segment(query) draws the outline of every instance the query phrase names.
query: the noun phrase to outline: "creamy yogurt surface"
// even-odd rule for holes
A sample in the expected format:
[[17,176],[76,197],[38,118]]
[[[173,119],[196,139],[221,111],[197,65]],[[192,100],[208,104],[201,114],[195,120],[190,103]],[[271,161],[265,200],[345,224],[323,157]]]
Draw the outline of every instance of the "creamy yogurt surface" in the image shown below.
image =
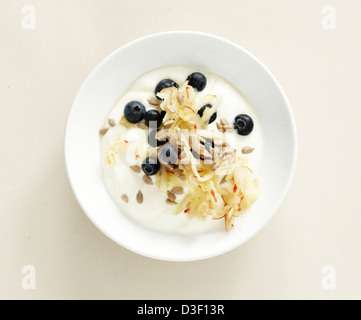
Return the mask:
[[[196,101],[209,94],[215,95],[222,100],[217,110],[217,120],[208,126],[208,130],[217,130],[216,122],[222,118],[227,119],[231,125],[238,114],[247,114],[251,116],[254,122],[254,128],[251,134],[244,136],[240,135],[235,131],[226,133],[228,143],[238,151],[248,146],[254,148],[253,152],[244,155],[248,160],[248,166],[252,171],[255,179],[261,168],[263,156],[263,144],[262,129],[256,113],[241,92],[220,76],[191,67],[181,66],[168,66],[160,69],[153,70],[139,77],[126,92],[122,94],[110,111],[103,127],[109,130],[101,138],[100,144],[103,179],[106,187],[110,195],[123,211],[138,223],[151,229],[163,232],[192,234],[205,232],[224,231],[224,219],[216,220],[209,217],[204,220],[196,218],[191,218],[186,213],[172,214],[172,206],[166,204],[167,193],[161,191],[157,186],[146,184],[143,179],[143,172],[137,173],[130,169],[131,166],[141,166],[147,151],[149,130],[136,127],[129,129],[119,123],[124,115],[124,107],[130,101],[135,100],[141,102],[147,110],[156,108],[147,101],[155,97],[154,90],[157,83],[163,79],[172,79],[180,85],[184,83],[189,75],[194,72],[201,72],[207,77],[207,84],[204,90],[200,92],[195,90]],[[137,195],[140,190],[143,196],[143,201],[140,205],[137,200]],[[177,201],[181,201],[187,192],[186,187],[183,195],[177,195]],[[127,195],[128,203],[122,199],[122,195]]]

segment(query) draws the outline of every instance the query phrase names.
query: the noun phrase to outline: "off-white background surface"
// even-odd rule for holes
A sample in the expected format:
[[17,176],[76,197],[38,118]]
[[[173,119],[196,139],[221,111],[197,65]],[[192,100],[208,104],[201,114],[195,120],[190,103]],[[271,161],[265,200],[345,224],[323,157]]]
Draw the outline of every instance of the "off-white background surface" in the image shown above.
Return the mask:
[[[0,298],[31,299],[93,299],[97,298],[126,299],[330,299],[361,298],[361,2],[357,0],[189,0],[175,1],[153,0],[81,0],[76,1],[32,0],[25,1],[1,0],[0,5],[0,157]],[[63,138],[66,119],[77,90],[96,64],[121,45],[147,34],[171,30],[196,30],[215,34],[235,42],[253,53],[270,68],[285,89],[295,114],[299,136],[299,153],[297,169],[289,194],[270,224],[248,243],[229,253],[209,260],[187,263],[169,263],[145,258],[123,249],[103,235],[88,219],[78,206],[68,183],[63,156]],[[36,30],[23,30],[21,23],[23,16],[21,10],[24,5],[32,5],[36,10]],[[36,267],[36,290],[24,290],[21,285],[23,275],[21,271],[26,264]],[[333,5],[336,10],[336,30],[325,30],[322,26],[322,9],[324,5]],[[323,290],[321,269],[328,264],[336,269],[336,290]]]

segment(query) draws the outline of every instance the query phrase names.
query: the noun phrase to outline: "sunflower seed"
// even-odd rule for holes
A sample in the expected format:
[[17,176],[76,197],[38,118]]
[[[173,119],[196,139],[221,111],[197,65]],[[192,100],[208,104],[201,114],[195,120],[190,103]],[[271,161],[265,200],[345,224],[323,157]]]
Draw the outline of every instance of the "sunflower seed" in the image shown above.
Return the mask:
[[137,122],[137,127],[141,129],[148,129],[148,127],[145,122],[139,122],[138,124]]
[[126,116],[123,116],[120,121],[119,123],[125,127],[127,128],[131,128],[132,126],[133,125],[129,122],[128,121],[125,117]]
[[156,133],[156,139],[159,140],[164,139],[169,137],[170,135],[169,129],[162,129]]
[[141,172],[141,168],[140,167],[135,165],[136,166],[130,166],[130,169],[134,171],[136,173],[140,173]]
[[99,132],[100,135],[103,136],[107,133],[109,129],[107,128],[102,128]]
[[229,125],[228,121],[224,118],[221,118],[220,120],[220,124],[223,126]]
[[250,147],[251,146],[247,146],[243,148],[242,151],[243,154],[249,154],[253,152],[254,148]]
[[183,187],[175,187],[171,189],[171,192],[174,194],[183,194]]
[[220,165],[221,164],[218,163],[214,164],[211,168],[212,171],[216,171],[220,166]]
[[153,181],[151,177],[147,175],[145,175],[143,176],[143,180],[146,184],[150,185],[153,185]]
[[182,181],[186,181],[186,176],[183,174],[182,173],[179,177]]
[[167,199],[166,202],[168,205],[177,205],[177,202]]
[[169,200],[172,201],[176,200],[176,196],[173,192],[169,191],[167,191],[167,195]]
[[109,118],[108,121],[109,125],[112,127],[116,126],[116,121],[113,119]]
[[152,97],[146,101],[151,105],[156,106],[158,106],[160,102],[160,100],[159,100],[155,97]]
[[143,195],[141,191],[139,191],[136,197],[138,203],[141,204],[143,203]]
[[231,125],[225,125],[224,124],[223,129],[228,132],[233,132],[234,131],[234,127]]
[[125,194],[124,193],[121,197],[122,200],[126,203],[128,203],[129,200],[127,195]]
[[164,123],[165,128],[166,127],[171,125],[176,121],[172,119],[167,121]]

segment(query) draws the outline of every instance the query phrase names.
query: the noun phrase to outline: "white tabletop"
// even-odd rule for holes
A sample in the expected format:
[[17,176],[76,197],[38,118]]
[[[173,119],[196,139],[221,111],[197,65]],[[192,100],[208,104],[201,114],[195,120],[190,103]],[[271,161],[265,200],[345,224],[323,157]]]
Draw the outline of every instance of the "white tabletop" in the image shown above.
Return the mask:
[[[361,249],[361,73],[361,2],[357,0],[316,1],[312,0],[193,0],[173,1],[142,0],[100,1],[95,0],[25,1],[1,0],[0,5],[0,109],[0,161],[1,165],[0,220],[0,299],[7,299],[252,299],[332,299],[361,298]],[[129,41],[148,34],[170,30],[192,30],[210,33],[226,38],[244,47],[264,62],[280,81],[291,103],[298,127],[299,141],[298,165],[291,188],[282,206],[267,227],[243,246],[219,257],[197,262],[175,263],[152,260],[128,251],[111,241],[93,225],[79,207],[69,185],[64,164],[63,141],[66,119],[77,90],[95,65],[111,52]]]

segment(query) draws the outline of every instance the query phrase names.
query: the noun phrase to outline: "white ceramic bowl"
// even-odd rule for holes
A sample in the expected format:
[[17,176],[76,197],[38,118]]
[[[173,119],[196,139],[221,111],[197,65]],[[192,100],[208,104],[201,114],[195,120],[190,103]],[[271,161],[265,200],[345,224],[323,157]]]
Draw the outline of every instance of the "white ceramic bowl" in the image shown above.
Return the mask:
[[[258,232],[270,219],[279,207],[287,192],[295,167],[297,148],[296,129],[292,112],[284,92],[274,77],[263,64],[251,54],[237,45],[228,41],[212,35],[195,32],[167,32],[144,37],[121,47],[106,58],[93,70],[80,89],[73,104],[67,124],[65,142],[65,157],[69,178],[75,195],[81,207],[95,225],[109,237],[126,248],[143,255],[158,259],[174,261],[188,261],[209,258],[226,252],[244,243]],[[217,74],[225,78],[243,93],[256,110],[263,127],[265,150],[264,162],[260,178],[261,195],[243,224],[230,232],[207,233],[196,236],[162,233],[147,229],[131,220],[115,203],[106,191],[101,175],[98,131],[113,104],[135,79],[147,71],[168,65],[183,65],[194,66]]]

